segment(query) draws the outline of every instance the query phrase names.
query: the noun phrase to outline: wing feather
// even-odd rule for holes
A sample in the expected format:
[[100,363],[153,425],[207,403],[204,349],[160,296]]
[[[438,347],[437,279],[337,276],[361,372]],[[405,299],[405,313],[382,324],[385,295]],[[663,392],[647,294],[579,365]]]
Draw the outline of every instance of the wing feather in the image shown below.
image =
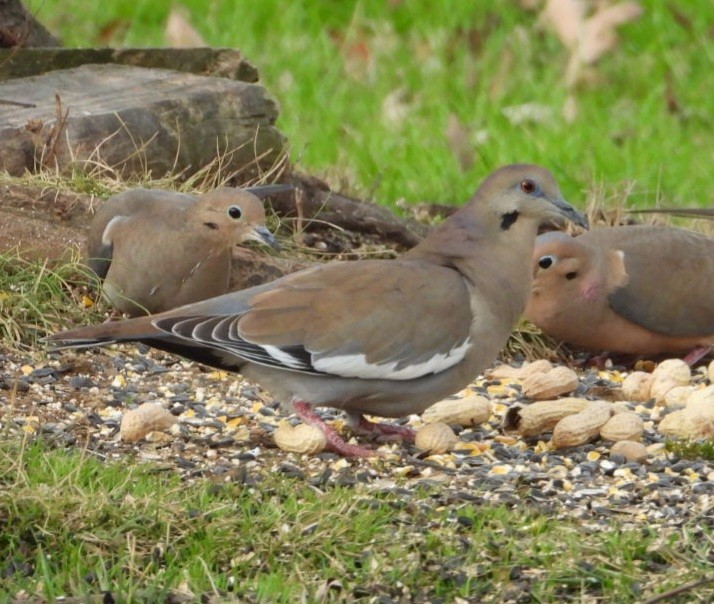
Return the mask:
[[680,337],[714,334],[714,289],[708,276],[714,275],[714,239],[691,231],[669,227],[645,226],[629,226],[593,230],[581,236],[591,243],[624,251],[624,258],[629,280],[625,287],[615,290],[609,297],[610,304],[620,315],[650,330],[671,336]]
[[[156,319],[155,325],[178,337],[216,348],[250,362],[305,373],[374,379],[404,380],[442,371],[461,361],[470,347],[469,330],[472,318],[467,287],[460,275],[454,270],[413,261],[369,261],[352,264],[346,263],[326,265],[284,277],[267,287],[256,288],[255,294],[241,291],[238,312],[215,315],[185,316],[169,316]],[[230,307],[228,293],[221,307]]]

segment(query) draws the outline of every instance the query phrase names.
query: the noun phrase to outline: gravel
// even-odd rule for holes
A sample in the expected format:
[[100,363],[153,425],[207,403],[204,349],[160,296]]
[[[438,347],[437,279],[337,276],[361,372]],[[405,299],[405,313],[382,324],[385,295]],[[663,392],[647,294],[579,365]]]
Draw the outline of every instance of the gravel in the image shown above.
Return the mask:
[[[281,421],[298,422],[284,414],[268,394],[234,374],[207,369],[161,352],[129,346],[118,346],[100,351],[68,352],[48,357],[0,353],[0,424],[6,435],[38,435],[60,447],[83,447],[106,460],[129,457],[175,471],[186,480],[204,479],[257,485],[267,475],[276,472],[321,488],[338,485],[379,493],[391,493],[408,501],[419,488],[435,492],[434,506],[469,502],[519,506],[527,502],[558,517],[582,520],[584,528],[593,530],[615,516],[626,524],[675,527],[696,519],[711,522],[714,518],[714,461],[680,459],[665,450],[664,439],[655,429],[662,410],[650,403],[628,405],[643,417],[645,427],[643,439],[650,455],[643,463],[627,462],[623,456],[610,454],[608,442],[599,441],[566,450],[551,450],[548,434],[526,440],[500,432],[501,419],[512,404],[525,403],[518,380],[480,380],[458,395],[484,394],[492,400],[494,411],[488,424],[456,430],[461,442],[455,452],[428,456],[411,445],[399,443],[374,444],[383,455],[370,459],[344,459],[326,451],[308,458],[276,449],[271,435]],[[118,438],[122,413],[145,402],[161,403],[179,422],[165,432],[150,432],[140,443],[127,444]],[[593,391],[601,398],[610,391],[617,400],[622,371],[579,371],[578,395],[588,397]],[[343,414],[326,407],[320,412],[340,430],[348,430]],[[410,416],[404,423],[418,429],[421,424],[419,416]],[[694,382],[709,383],[704,373],[695,373]]]

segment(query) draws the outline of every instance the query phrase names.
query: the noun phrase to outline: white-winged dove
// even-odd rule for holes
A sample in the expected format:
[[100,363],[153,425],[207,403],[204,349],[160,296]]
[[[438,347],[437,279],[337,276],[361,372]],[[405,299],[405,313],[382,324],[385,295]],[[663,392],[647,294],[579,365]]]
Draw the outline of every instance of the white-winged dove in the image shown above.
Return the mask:
[[108,200],[104,210],[97,214],[88,238],[89,265],[99,275],[104,277],[103,292],[115,308],[131,315],[159,312],[222,294],[227,291],[230,276],[232,247],[251,239],[275,246],[275,239],[265,226],[265,213],[262,201],[251,193],[241,189],[219,188],[194,199],[190,196],[163,191],[131,190]]
[[139,341],[213,366],[242,373],[246,379],[261,384],[284,403],[290,402],[301,419],[322,428],[332,449],[345,455],[370,456],[371,449],[347,443],[313,411],[313,406],[325,405],[343,409],[360,427],[403,436],[411,432],[393,425],[368,423],[363,414],[394,417],[421,412],[435,402],[464,388],[496,357],[525,306],[530,289],[532,252],[539,224],[567,218],[585,226],[585,219],[563,200],[555,180],[546,169],[531,165],[510,165],[496,171],[485,180],[468,203],[433,230],[425,240],[398,259],[329,263],[297,272],[265,285],[235,292],[150,317],[86,327],[50,336],[55,347],[81,347],[119,341]]
[[574,238],[559,232],[547,233],[538,237],[534,254],[534,277],[531,295],[524,315],[547,334],[571,345],[593,351],[645,355],[696,350],[687,360],[695,363],[714,341],[714,291],[711,286],[714,275],[714,240],[694,232],[673,227],[641,225],[597,228]]

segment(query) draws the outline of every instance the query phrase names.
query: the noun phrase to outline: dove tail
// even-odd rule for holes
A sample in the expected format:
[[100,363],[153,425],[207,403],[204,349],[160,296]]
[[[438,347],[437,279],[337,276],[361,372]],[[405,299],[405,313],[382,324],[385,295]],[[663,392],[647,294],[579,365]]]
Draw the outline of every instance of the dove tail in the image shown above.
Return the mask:
[[48,336],[45,340],[53,350],[72,348],[84,348],[118,342],[153,340],[168,335],[151,324],[152,317],[141,317],[125,321],[116,321],[81,327]]

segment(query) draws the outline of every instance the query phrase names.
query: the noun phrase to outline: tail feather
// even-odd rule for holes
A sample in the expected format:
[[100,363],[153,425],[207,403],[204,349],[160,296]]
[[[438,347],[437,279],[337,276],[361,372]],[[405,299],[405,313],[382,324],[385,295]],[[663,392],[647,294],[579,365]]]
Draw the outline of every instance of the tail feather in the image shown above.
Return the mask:
[[45,340],[53,350],[73,348],[83,348],[125,341],[141,341],[154,340],[169,337],[167,333],[153,326],[151,322],[153,318],[148,316],[124,321],[116,321],[81,327],[48,336]]
[[44,339],[52,350],[81,349],[123,342],[140,342],[152,347],[213,367],[229,371],[238,371],[246,361],[221,349],[215,349],[199,343],[185,340],[152,325],[156,315],[121,321],[117,321],[82,327],[51,335]]

